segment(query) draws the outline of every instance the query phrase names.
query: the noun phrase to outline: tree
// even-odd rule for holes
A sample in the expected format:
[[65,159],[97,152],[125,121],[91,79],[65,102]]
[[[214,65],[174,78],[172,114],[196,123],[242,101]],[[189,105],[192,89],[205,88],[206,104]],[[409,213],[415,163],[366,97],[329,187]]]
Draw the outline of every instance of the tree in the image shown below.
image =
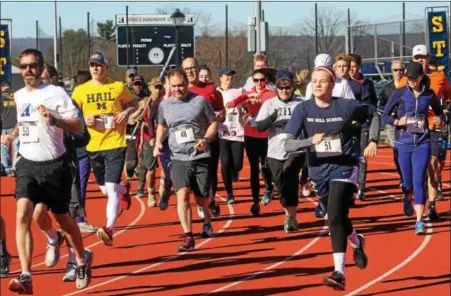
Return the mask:
[[97,31],[99,35],[103,40],[108,41],[112,38],[110,37],[114,32],[114,25],[113,20],[106,20],[104,23],[100,22],[97,23]]

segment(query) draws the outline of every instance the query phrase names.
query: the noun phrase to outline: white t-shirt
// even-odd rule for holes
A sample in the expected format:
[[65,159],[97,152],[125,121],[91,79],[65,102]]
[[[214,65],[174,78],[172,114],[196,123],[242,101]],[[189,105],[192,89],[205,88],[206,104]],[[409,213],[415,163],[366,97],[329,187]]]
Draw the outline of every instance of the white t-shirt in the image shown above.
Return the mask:
[[55,126],[50,126],[36,108],[40,105],[45,106],[54,117],[62,119],[77,118],[78,112],[71,99],[61,87],[48,84],[43,84],[40,89],[29,91],[24,87],[15,93],[15,98],[17,109],[17,120],[18,124],[20,145],[19,152],[24,158],[33,161],[47,161],[56,159],[64,154],[66,150],[64,143],[64,130]]
[[[218,137],[226,140],[244,142],[244,122],[243,118],[244,110],[242,104],[234,108],[227,108],[225,121],[219,125],[218,130]],[[223,90],[218,87],[217,90],[222,94],[224,106],[236,98],[241,95],[241,90],[232,88],[226,91]]]
[[[335,97],[340,97],[348,99],[355,99],[355,97],[351,87],[350,86],[347,80],[337,77],[336,80],[332,96]],[[312,90],[311,81],[307,86],[306,90],[306,94],[305,98],[308,99],[312,98]]]

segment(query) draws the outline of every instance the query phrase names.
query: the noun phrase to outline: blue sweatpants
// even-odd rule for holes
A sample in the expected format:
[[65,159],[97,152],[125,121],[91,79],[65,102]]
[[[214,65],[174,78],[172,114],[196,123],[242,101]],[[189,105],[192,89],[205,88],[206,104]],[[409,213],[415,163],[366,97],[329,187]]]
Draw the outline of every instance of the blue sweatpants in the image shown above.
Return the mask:
[[396,142],[395,147],[398,151],[398,155],[399,165],[402,173],[403,189],[404,193],[415,193],[415,204],[419,204],[424,205],[427,198],[426,184],[427,170],[431,155],[431,146],[430,141],[417,146],[407,145]]

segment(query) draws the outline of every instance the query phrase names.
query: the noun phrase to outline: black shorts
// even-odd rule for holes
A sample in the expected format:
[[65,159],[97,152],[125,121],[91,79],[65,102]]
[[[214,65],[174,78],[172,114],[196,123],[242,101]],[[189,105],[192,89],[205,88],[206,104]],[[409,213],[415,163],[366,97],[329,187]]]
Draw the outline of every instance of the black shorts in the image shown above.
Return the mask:
[[98,184],[98,185],[103,186],[106,182],[109,183],[119,184],[121,180],[125,161],[126,148],[116,148],[116,149],[94,152],[88,152],[91,162],[92,169]]
[[430,133],[431,149],[431,154],[432,156],[436,156],[439,160],[443,161],[446,159],[447,141],[447,136],[445,132],[439,131],[431,131]]
[[158,167],[158,163],[157,159],[153,155],[154,146],[150,146],[149,142],[144,140],[143,145],[142,152],[140,156],[140,166],[144,167],[147,170],[153,170],[157,168]]
[[171,179],[173,183],[175,192],[181,189],[186,187],[191,189],[195,196],[202,197],[209,197],[210,182],[209,177],[209,164],[210,158],[203,158],[198,160],[190,161],[184,161],[172,160],[171,165]]
[[35,162],[21,157],[16,165],[17,173],[15,195],[17,199],[22,198],[26,198],[32,201],[34,205],[39,203],[43,203],[55,214],[65,214],[69,212],[69,205],[71,198],[72,174],[67,155],[64,155],[55,160],[40,162]]

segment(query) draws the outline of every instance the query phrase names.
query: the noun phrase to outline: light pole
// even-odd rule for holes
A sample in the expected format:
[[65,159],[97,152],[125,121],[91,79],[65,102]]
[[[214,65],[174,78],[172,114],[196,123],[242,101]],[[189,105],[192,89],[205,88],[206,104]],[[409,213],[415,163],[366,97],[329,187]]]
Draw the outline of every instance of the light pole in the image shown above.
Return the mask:
[[176,31],[175,34],[176,57],[176,66],[177,68],[180,64],[180,48],[179,33],[179,29],[183,24],[185,19],[185,15],[178,9],[176,9],[174,13],[171,16],[172,21]]

